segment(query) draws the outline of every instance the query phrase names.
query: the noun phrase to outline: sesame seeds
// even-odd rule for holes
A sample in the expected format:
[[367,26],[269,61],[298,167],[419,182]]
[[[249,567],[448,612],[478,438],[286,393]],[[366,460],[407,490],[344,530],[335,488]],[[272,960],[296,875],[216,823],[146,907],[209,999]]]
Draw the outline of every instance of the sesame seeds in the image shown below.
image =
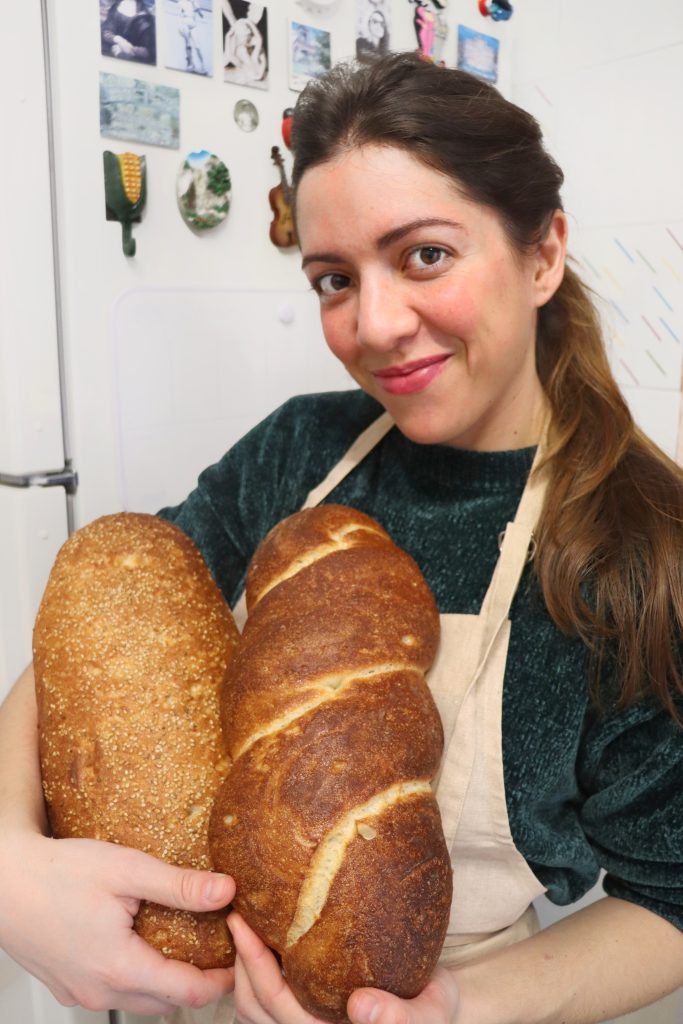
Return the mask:
[[[51,574],[36,622],[34,642],[42,769],[50,820],[55,836],[97,837],[137,848],[172,863],[209,868],[207,831],[211,803],[229,765],[220,732],[218,694],[238,636],[229,610],[194,544],[175,527],[152,516],[123,513],[97,520],[74,534],[61,550]],[[182,921],[183,939],[174,932],[181,918],[167,926],[175,937],[165,945],[177,957],[179,946],[196,944],[197,917],[190,915]]]

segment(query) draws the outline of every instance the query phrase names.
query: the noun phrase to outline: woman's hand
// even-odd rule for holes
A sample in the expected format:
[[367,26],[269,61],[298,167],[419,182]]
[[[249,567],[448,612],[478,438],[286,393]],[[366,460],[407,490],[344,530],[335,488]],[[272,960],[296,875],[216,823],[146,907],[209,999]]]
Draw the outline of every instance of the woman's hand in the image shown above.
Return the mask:
[[234,893],[234,883],[227,876],[174,867],[141,852],[104,842],[76,839],[50,839],[38,833],[14,830],[3,836],[0,851],[0,946],[25,969],[45,983],[63,1006],[79,1005],[92,1010],[121,1009],[140,1014],[164,1014],[176,1006],[199,1007],[211,1003],[233,988],[233,969],[202,970],[191,965],[167,959],[133,932],[133,920],[142,899],[181,909],[199,911],[217,910],[228,904]]
[[384,991],[373,989],[360,989],[353,993],[349,1000],[347,1011],[353,1024],[454,1024],[458,1019],[459,995],[454,975],[443,968],[437,968],[429,982],[420,995],[412,999],[404,1000]]
[[239,914],[231,913],[228,917],[228,923],[236,949],[234,988],[238,1024],[325,1024],[302,1008],[284,979],[280,968],[273,954],[250,928]]
[[[239,1024],[324,1024],[320,1020],[303,1009],[284,980],[279,965],[271,952],[246,924],[239,914],[233,913],[227,919],[237,951],[235,970],[235,1001]],[[455,1024],[458,1004],[458,993],[453,974],[438,968],[429,983],[419,996],[411,1000],[402,1000],[386,992],[374,989],[359,989],[350,996],[347,1011],[353,1024]]]

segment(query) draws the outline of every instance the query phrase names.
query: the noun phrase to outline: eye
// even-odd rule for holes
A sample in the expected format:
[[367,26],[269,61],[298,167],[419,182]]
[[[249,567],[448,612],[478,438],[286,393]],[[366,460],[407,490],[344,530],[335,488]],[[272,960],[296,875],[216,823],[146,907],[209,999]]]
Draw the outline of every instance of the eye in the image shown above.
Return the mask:
[[342,291],[350,285],[350,278],[346,275],[339,273],[329,273],[321,276],[315,280],[313,287],[320,295],[327,296],[335,295]]
[[447,251],[439,246],[428,245],[426,246],[421,246],[413,250],[408,254],[407,261],[408,268],[418,270],[436,267],[442,264],[449,255]]

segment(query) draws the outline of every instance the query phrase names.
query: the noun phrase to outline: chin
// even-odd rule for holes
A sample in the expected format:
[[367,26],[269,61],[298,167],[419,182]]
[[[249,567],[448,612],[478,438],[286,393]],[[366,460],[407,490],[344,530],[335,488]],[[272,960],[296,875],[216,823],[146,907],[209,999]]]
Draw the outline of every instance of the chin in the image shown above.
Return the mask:
[[425,416],[414,416],[414,417],[395,415],[392,409],[386,410],[392,415],[398,428],[405,437],[417,444],[429,445],[448,444],[458,444],[453,440],[455,431],[452,426],[450,428],[443,423],[431,422]]

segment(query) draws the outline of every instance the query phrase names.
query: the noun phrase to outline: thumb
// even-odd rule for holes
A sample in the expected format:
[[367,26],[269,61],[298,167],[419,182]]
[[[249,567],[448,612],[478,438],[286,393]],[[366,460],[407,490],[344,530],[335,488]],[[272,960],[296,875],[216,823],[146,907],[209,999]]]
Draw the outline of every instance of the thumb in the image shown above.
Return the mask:
[[385,991],[371,988],[357,989],[349,998],[347,1010],[350,1021],[354,1024],[445,1024],[456,1019],[456,1015],[459,1005],[459,994],[456,982],[452,973],[442,968],[437,968],[428,984],[417,997],[404,1000]]
[[405,1024],[412,1023],[414,1019],[409,1007],[403,1001],[388,993],[373,989],[359,989],[352,994],[348,1002],[347,1013],[352,1024],[373,1024],[377,1022],[383,1024]]
[[193,911],[207,911],[222,908],[232,900],[235,892],[235,883],[231,877],[211,871],[177,867],[139,851],[128,850],[129,856],[118,886],[118,895],[157,903],[171,908]]

